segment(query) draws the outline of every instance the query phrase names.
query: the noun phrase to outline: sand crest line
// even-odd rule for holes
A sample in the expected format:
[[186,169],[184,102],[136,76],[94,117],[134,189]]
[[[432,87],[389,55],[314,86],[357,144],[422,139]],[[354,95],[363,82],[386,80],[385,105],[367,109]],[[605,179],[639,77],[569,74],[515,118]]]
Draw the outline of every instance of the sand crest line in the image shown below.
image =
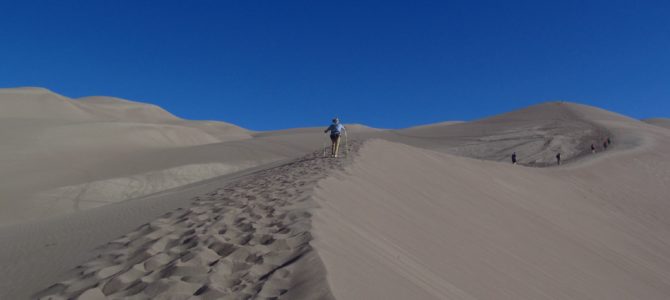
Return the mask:
[[[73,269],[70,277],[35,294],[34,298],[44,299],[99,298],[134,298],[139,299],[169,297],[196,299],[218,299],[222,298],[247,299],[261,299],[278,297],[288,292],[295,283],[295,262],[314,250],[309,244],[311,238],[311,210],[316,205],[310,195],[319,180],[327,176],[330,170],[341,169],[349,159],[322,158],[320,150],[286,164],[264,170],[194,199],[189,208],[172,211],[101,247],[98,257]],[[358,148],[358,143],[352,143],[349,147]]]

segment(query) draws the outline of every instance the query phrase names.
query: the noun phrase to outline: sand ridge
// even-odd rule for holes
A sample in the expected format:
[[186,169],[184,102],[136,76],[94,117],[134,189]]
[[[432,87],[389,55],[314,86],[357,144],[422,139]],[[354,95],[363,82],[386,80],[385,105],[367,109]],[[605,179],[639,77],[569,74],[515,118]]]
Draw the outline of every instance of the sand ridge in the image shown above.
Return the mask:
[[[71,99],[45,89],[23,88],[0,89],[0,170],[0,195],[0,226],[5,227],[14,224],[26,224],[99,206],[142,197],[186,184],[226,175],[236,171],[305,155],[317,148],[326,137],[322,135],[305,135],[296,130],[288,130],[276,137],[274,132],[258,137],[251,136],[253,132],[225,122],[183,120],[157,106],[111,97],[91,97]],[[71,199],[86,194],[86,205],[73,205]]]
[[670,129],[670,118],[648,118],[650,119],[646,119],[642,120],[643,122],[665,128]]
[[670,204],[667,200],[670,183],[669,134],[663,129],[632,122],[609,127],[623,144],[612,150],[594,155],[573,165],[554,168],[528,168],[501,163],[465,158],[378,139],[366,142],[354,162],[339,177],[337,173],[321,181],[314,196],[320,207],[313,217],[315,239],[313,245],[326,266],[330,288],[336,298],[343,299],[668,299],[670,294],[670,224],[667,217],[670,213]]
[[[300,260],[315,259],[310,245],[311,211],[315,204],[309,194],[318,180],[327,176],[329,170],[341,168],[347,159],[324,158],[320,150],[288,164],[261,171],[254,175],[194,199],[191,207],[171,212],[103,246],[98,257],[72,270],[70,279],[55,284],[35,295],[38,299],[66,299],[79,297],[83,299],[106,297],[114,299],[250,299],[274,299],[287,293],[293,285],[303,284],[295,270]],[[312,284],[310,298],[330,298],[327,285]],[[313,276],[307,280],[319,281],[319,276]]]
[[[5,179],[0,186],[4,198],[0,226],[46,211],[44,218],[1,228],[3,268],[1,298],[87,299],[331,299],[336,296],[345,299],[532,299],[577,298],[668,299],[670,288],[668,201],[670,130],[597,108],[568,102],[549,102],[481,120],[455,123],[447,122],[399,130],[381,130],[355,125],[346,126],[352,137],[367,141],[354,162],[321,158],[313,150],[330,142],[322,128],[299,128],[255,133],[227,123],[182,120],[155,106],[105,96],[74,100],[40,89],[0,89],[0,135],[4,142],[0,150],[0,161]],[[597,148],[609,136],[615,142],[606,150],[592,154],[588,147],[594,142]],[[553,168],[555,152],[563,152],[565,165]],[[515,150],[520,163],[516,167],[508,161]],[[44,200],[32,195],[46,191]],[[523,166],[553,166],[549,168],[527,168]]]
[[[519,164],[527,166],[545,167],[554,165],[556,153],[561,152],[564,163],[590,154],[589,146],[593,143],[599,145],[612,134],[608,129],[595,121],[598,116],[605,114],[603,110],[594,107],[562,101],[544,103],[478,120],[466,122],[446,122],[391,131],[378,136],[391,141],[403,143],[418,147],[466,157],[497,161],[509,161],[512,153],[516,151]],[[607,116],[615,119],[628,118],[610,112]]]

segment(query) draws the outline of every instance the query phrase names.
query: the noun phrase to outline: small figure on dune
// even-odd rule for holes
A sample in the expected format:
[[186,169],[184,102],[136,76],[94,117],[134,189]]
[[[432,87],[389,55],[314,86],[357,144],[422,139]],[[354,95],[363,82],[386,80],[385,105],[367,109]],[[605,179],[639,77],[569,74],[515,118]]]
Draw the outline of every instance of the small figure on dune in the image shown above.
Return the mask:
[[596,153],[596,150],[594,144],[591,144],[591,149],[592,153]]
[[560,165],[561,163],[561,156],[560,152],[556,154],[557,165]]
[[340,138],[342,132],[346,133],[346,128],[340,123],[338,118],[334,118],[331,125],[323,132],[326,133],[330,131],[330,138],[332,143],[331,150],[331,157],[338,157],[338,152],[339,148]]
[[515,166],[517,163],[517,157],[516,152],[514,152],[511,157],[512,161],[512,162]]

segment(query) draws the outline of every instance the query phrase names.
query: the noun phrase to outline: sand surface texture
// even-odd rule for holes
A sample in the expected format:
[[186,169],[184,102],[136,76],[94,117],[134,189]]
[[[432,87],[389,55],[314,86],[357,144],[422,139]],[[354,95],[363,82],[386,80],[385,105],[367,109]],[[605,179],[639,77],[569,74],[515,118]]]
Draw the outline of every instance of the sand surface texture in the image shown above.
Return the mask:
[[[98,257],[72,270],[72,277],[38,293],[35,297],[43,299],[94,299],[105,297],[121,299],[275,299],[281,296],[287,299],[295,297],[314,299],[327,299],[329,295],[323,272],[319,272],[319,262],[310,246],[311,210],[315,207],[309,193],[318,181],[326,176],[329,170],[340,167],[345,160],[324,158],[321,150],[290,163],[264,170],[213,192],[195,198],[189,208],[172,211],[105,245],[100,249]],[[301,268],[310,268],[294,275]],[[310,263],[306,266],[301,266],[304,260]],[[311,272],[317,275],[305,278]]]
[[[329,141],[322,128],[299,128],[256,133],[224,122],[182,120],[156,106],[110,97],[65,98],[42,88],[0,89],[0,243],[0,299],[542,299],[670,299],[670,134],[664,118],[640,121],[597,108],[566,102],[549,102],[472,122],[446,122],[396,130],[382,130],[349,124],[350,155],[338,159],[324,158],[322,149]],[[509,163],[511,152],[518,154],[519,165]],[[556,166],[554,154],[562,153],[563,164]],[[601,144],[609,137],[613,143],[606,148]]]
[[341,172],[321,181],[315,197],[322,208],[316,210],[314,221],[315,246],[326,267],[331,290],[337,299],[670,299],[670,167],[670,133],[666,130],[608,113],[589,115],[613,133],[616,146],[557,168],[531,168],[465,158],[381,140],[368,141],[362,148],[354,163]]
[[468,122],[447,122],[399,130],[389,131],[377,136],[389,140],[450,154],[494,161],[509,161],[511,154],[516,151],[520,165],[543,167],[553,165],[556,153],[560,152],[566,162],[580,157],[590,152],[590,143],[599,146],[611,134],[606,127],[595,122],[591,115],[605,112],[597,108],[568,102],[549,102],[479,120]]
[[650,118],[652,119],[648,119],[642,120],[645,122],[654,125],[659,126],[670,129],[670,118]]
[[[269,163],[299,157],[321,147],[327,139],[320,129],[297,129],[258,133],[223,122],[183,120],[156,106],[112,97],[87,97],[79,99],[70,99],[47,90],[36,88],[0,89],[0,178],[0,226],[33,222],[71,213],[138,198],[204,180],[230,174]],[[371,130],[364,127],[351,126],[351,132]]]

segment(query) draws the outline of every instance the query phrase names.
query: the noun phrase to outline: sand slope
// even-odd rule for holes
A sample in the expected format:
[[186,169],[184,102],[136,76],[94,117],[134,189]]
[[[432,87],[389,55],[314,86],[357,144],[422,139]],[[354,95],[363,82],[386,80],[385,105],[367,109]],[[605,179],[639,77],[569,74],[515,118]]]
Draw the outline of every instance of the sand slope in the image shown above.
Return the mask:
[[670,133],[608,113],[592,115],[599,124],[604,125],[623,143],[618,149],[592,156],[565,167],[540,169],[469,159],[379,140],[365,144],[355,162],[343,172],[321,181],[316,196],[321,207],[314,217],[316,239],[313,244],[325,263],[332,292],[339,299],[668,299],[670,295],[670,205],[667,198],[670,182]]
[[253,132],[223,122],[182,120],[156,106],[112,97],[89,97],[73,100],[44,89],[34,88],[0,89],[0,140],[0,175],[4,179],[0,184],[0,225],[29,222],[143,196],[275,161],[297,157],[320,147],[325,137],[298,130],[287,130],[280,134],[271,132],[255,137]]
[[[561,102],[546,103],[473,122],[446,122],[399,130],[383,130],[348,124],[351,155],[339,160],[322,157],[322,148],[329,141],[322,128],[301,128],[255,133],[227,123],[182,120],[156,106],[108,97],[90,97],[73,100],[40,88],[0,89],[0,196],[0,265],[0,299],[23,299],[33,297],[60,298],[189,299],[248,298],[275,299],[668,299],[670,295],[670,204],[667,200],[670,182],[670,131],[590,106]],[[590,152],[590,143],[600,144],[608,136],[615,142],[606,151]],[[552,166],[556,151],[562,151],[566,165],[548,168],[528,168],[524,166]],[[511,151],[517,151],[522,165],[513,166],[508,162]]]
[[532,166],[545,166],[553,164],[556,153],[561,152],[564,161],[569,161],[590,152],[590,144],[594,142],[598,147],[610,134],[606,128],[595,123],[591,116],[602,113],[600,109],[593,107],[567,102],[550,102],[531,106],[527,108],[471,122],[449,122],[394,131],[382,138],[415,146],[457,155],[482,159],[500,161],[509,161],[512,153],[516,151],[520,164]]
[[666,118],[649,118],[651,119],[646,119],[642,120],[643,122],[658,126],[660,126],[666,128],[670,128],[670,119]]
[[318,151],[313,154],[292,162],[258,172],[207,194],[196,197],[188,208],[174,210],[99,248],[97,257],[71,271],[68,279],[39,292],[33,297],[46,299],[100,297],[148,299],[168,298],[173,299],[275,299],[279,297],[286,299],[331,299],[324,276],[325,272],[319,269],[320,261],[309,245],[311,223],[309,210],[315,206],[308,193],[317,181],[325,176],[328,170],[340,166],[345,161],[320,157],[322,152]]

